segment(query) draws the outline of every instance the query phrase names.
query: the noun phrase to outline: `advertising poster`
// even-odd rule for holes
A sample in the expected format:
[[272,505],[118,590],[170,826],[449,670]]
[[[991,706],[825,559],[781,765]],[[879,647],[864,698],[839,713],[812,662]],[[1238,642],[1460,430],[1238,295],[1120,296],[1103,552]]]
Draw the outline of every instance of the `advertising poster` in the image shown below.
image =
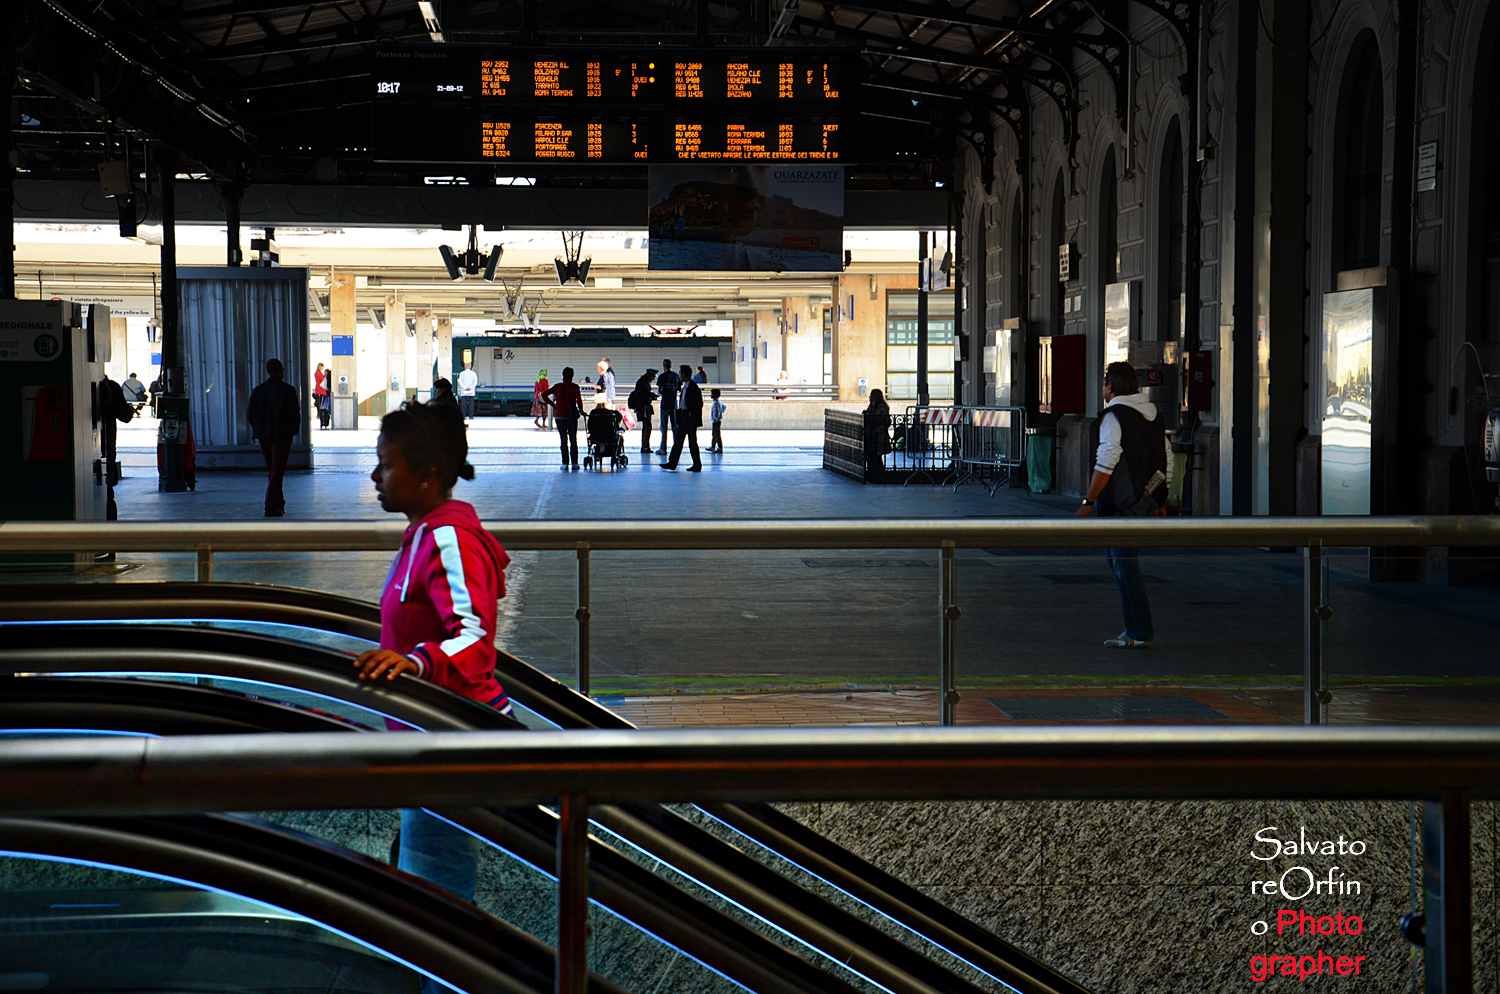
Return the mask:
[[844,170],[840,166],[717,164],[651,166],[649,172],[649,268],[653,270],[711,271],[839,272],[842,264],[842,233],[844,206]]

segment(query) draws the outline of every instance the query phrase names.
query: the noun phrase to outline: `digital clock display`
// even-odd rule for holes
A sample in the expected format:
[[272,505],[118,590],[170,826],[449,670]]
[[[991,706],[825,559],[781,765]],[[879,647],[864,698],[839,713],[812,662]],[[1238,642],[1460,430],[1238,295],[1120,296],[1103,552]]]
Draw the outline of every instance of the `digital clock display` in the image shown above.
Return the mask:
[[373,100],[379,158],[401,161],[515,161],[683,162],[708,160],[840,161],[853,120],[857,61],[843,52],[771,52],[764,48],[701,50],[658,48],[640,51],[442,45],[376,49]]

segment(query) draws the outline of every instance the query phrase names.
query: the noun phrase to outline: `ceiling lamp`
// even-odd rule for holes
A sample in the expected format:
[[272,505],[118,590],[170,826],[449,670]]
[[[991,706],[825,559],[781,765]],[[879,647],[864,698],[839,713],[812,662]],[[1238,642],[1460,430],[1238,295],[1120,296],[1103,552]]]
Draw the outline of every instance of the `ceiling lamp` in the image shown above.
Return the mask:
[[564,243],[564,256],[555,257],[555,265],[559,287],[571,282],[586,285],[588,271],[591,263],[591,258],[581,258],[581,250],[584,231],[569,232],[563,231],[562,235]]
[[462,253],[455,253],[448,245],[439,245],[439,251],[451,280],[460,281],[469,276],[482,275],[486,281],[493,281],[503,252],[503,246],[496,244],[489,250],[487,256],[480,251],[477,244],[477,225],[470,225],[468,247]]

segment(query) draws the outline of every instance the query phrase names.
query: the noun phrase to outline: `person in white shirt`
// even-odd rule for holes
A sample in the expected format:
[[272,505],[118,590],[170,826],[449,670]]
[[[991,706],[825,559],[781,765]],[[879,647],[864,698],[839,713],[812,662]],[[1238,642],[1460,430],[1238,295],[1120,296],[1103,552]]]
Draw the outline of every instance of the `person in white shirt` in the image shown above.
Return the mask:
[[612,410],[615,406],[615,374],[608,358],[604,358],[599,361],[597,368],[600,375],[599,383],[602,384],[607,404]]
[[[1100,439],[1093,476],[1076,516],[1154,516],[1166,503],[1172,476],[1172,450],[1163,419],[1141,391],[1139,377],[1132,365],[1120,361],[1107,366],[1104,387],[1105,408],[1100,417]],[[1107,557],[1119,587],[1126,630],[1103,644],[1115,648],[1151,648],[1154,637],[1152,619],[1136,548],[1108,548]]]
[[478,375],[473,371],[471,363],[465,363],[464,370],[458,375],[457,380],[460,407],[466,420],[475,417],[477,399],[476,394],[478,383]]

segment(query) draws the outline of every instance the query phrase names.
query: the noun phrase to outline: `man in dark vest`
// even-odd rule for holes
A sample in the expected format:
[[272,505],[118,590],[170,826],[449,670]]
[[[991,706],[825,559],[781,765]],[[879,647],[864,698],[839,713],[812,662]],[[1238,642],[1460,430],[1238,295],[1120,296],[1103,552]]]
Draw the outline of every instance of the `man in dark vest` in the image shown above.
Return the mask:
[[284,515],[286,503],[282,488],[283,480],[293,438],[300,431],[301,407],[296,388],[285,383],[283,363],[273,357],[266,362],[267,379],[253,390],[249,400],[246,417],[258,442],[268,470],[268,485],[265,497],[265,517],[280,517]]
[[[1091,484],[1076,515],[1080,517],[1096,514],[1101,517],[1150,517],[1165,505],[1171,479],[1172,457],[1163,419],[1141,392],[1138,374],[1130,364],[1116,361],[1106,368],[1103,394],[1107,404],[1100,416],[1100,440]],[[1106,553],[1120,591],[1126,630],[1103,644],[1116,648],[1151,648],[1154,636],[1150,608],[1135,548],[1109,548]]]

